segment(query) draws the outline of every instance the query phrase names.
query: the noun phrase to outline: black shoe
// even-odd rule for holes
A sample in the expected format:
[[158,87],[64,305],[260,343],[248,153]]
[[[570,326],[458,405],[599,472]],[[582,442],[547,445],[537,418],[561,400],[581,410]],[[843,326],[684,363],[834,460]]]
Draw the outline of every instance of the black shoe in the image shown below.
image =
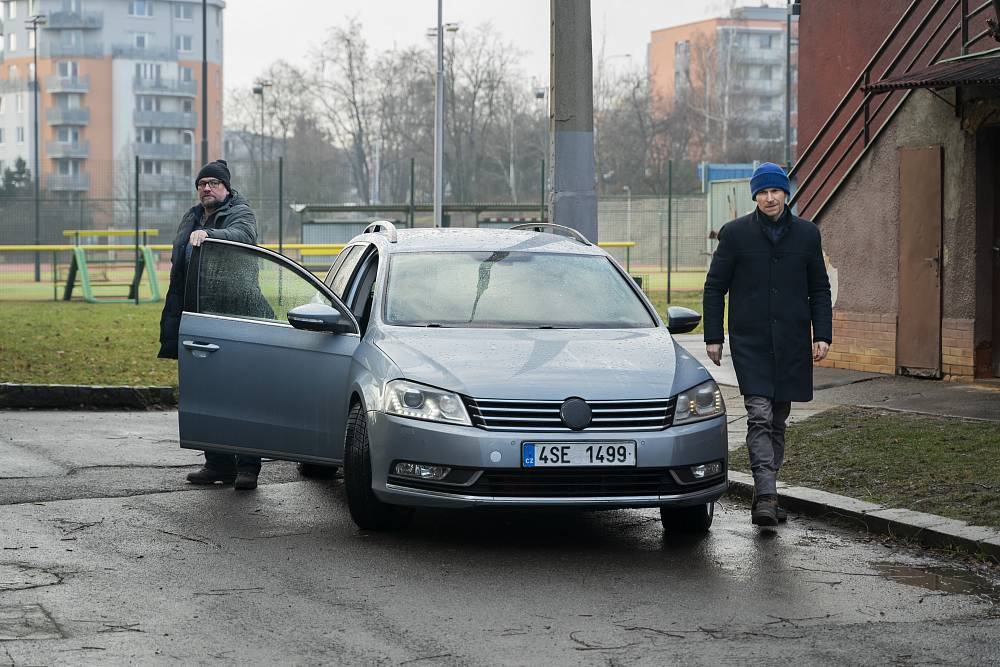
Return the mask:
[[787,521],[788,516],[787,512],[784,508],[779,505],[776,505],[775,512],[777,521],[782,523]]
[[258,474],[249,472],[239,472],[235,478],[234,488],[238,490],[252,490],[257,488]]
[[778,520],[776,515],[777,503],[776,497],[772,495],[761,495],[756,498],[752,507],[751,518],[754,525],[769,527],[777,526]]
[[198,470],[190,473],[186,477],[188,482],[199,485],[210,485],[219,482],[226,484],[233,483],[237,476],[234,471],[222,471],[204,466]]

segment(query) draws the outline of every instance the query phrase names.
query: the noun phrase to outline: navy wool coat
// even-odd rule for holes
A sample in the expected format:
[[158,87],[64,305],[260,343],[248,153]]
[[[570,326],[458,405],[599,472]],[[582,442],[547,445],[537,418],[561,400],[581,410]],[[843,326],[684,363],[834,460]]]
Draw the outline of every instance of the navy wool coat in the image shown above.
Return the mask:
[[729,222],[719,231],[719,243],[712,259],[704,288],[704,336],[706,344],[724,343],[723,319],[724,297],[729,296],[728,324],[731,352],[742,395],[764,396],[777,401],[810,401],[813,395],[812,360],[812,341],[832,341],[832,310],[830,286],[824,262],[819,229],[811,222],[785,212],[787,228],[776,242],[767,232],[759,210]]

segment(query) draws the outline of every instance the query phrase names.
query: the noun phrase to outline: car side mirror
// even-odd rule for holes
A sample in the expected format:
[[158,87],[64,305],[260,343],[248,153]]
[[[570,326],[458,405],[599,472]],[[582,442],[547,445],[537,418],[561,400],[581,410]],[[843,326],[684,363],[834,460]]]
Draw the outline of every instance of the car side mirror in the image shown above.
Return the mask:
[[338,310],[326,304],[316,303],[308,303],[289,310],[287,314],[287,318],[290,324],[297,329],[326,332],[340,334],[353,332],[353,328],[349,320],[342,315]]
[[680,334],[687,333],[695,329],[701,321],[701,315],[697,312],[688,308],[677,306],[672,306],[668,308],[668,320],[667,325],[668,329],[671,334]]

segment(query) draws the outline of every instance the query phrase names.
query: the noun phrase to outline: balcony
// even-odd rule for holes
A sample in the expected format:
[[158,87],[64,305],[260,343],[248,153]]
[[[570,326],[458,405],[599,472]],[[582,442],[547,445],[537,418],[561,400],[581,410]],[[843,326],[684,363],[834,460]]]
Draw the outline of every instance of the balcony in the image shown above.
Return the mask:
[[66,77],[55,75],[49,76],[45,78],[45,84],[46,92],[53,93],[84,93],[89,92],[91,79],[89,74],[76,77]]
[[757,64],[779,66],[783,69],[786,59],[786,52],[782,44],[780,48],[764,49],[754,49],[742,51],[735,49],[732,52],[733,62],[741,64]]
[[47,189],[51,191],[89,191],[91,182],[90,174],[77,174],[71,175],[51,174],[47,176],[46,183]]
[[69,142],[49,141],[46,145],[46,153],[49,158],[87,158],[89,155],[90,141],[74,142]]
[[48,14],[45,28],[50,29],[100,29],[103,25],[103,13],[92,11],[59,11]]
[[194,178],[180,175],[170,174],[140,174],[140,187],[143,191],[154,192],[172,192],[193,193],[194,189]]
[[67,109],[56,107],[51,107],[46,110],[46,118],[49,124],[56,125],[85,125],[89,123],[90,119],[90,109],[86,107],[71,109]]
[[103,57],[103,44],[98,44],[68,43],[52,42],[45,40],[39,40],[39,57],[44,58],[72,57],[85,58],[99,58]]
[[144,143],[136,142],[132,144],[135,154],[142,159],[158,159],[191,161],[194,149],[192,145],[159,143]]
[[192,97],[196,96],[197,92],[197,83],[194,81],[184,81],[177,79],[145,79],[137,77],[133,79],[133,92],[140,94],[170,95]]
[[191,112],[179,112],[145,111],[136,110],[134,113],[134,122],[135,126],[140,128],[145,127],[183,129],[193,129],[197,127],[197,117],[195,113]]
[[120,58],[138,60],[163,60],[174,61],[178,60],[178,50],[171,48],[139,48],[129,44],[120,44],[112,46],[112,54],[114,58]]
[[784,95],[786,84],[784,77],[779,79],[740,79],[733,82],[732,86],[734,92],[761,95]]

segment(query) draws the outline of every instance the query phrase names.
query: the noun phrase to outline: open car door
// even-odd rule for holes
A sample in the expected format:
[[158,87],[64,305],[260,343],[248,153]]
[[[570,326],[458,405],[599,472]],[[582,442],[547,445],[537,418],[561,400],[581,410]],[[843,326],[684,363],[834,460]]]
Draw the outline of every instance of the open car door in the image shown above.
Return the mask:
[[360,342],[358,323],[348,308],[318,278],[288,258],[260,247],[208,238],[190,257],[179,339],[179,426],[181,447],[328,464],[341,464],[348,405],[349,374],[354,353]]

